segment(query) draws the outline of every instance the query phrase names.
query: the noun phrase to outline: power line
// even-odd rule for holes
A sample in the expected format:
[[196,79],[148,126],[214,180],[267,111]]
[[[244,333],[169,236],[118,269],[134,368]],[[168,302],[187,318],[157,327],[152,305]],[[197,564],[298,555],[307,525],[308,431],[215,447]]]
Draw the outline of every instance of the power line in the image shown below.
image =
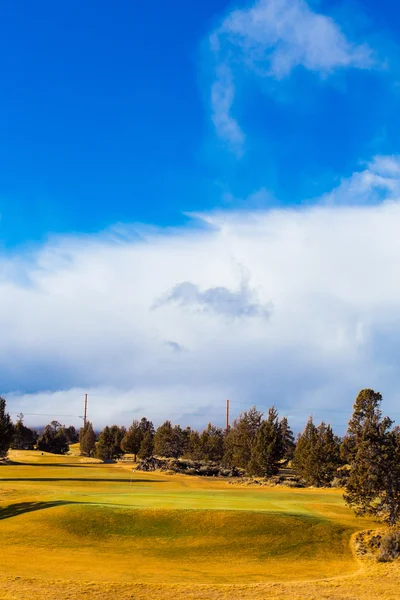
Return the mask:
[[[23,412],[24,416],[26,415],[29,416],[41,416],[60,417],[79,418],[83,419],[85,417],[78,415],[63,414],[45,413],[37,413]],[[20,412],[10,412],[10,414],[14,415],[18,415],[23,411],[18,411]]]

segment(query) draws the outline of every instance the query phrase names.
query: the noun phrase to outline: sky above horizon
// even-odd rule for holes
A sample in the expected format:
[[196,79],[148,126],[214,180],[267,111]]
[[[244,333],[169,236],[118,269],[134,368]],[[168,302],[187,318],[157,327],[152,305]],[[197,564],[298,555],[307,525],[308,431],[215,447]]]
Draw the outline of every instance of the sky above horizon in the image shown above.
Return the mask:
[[132,2],[21,0],[0,5],[0,248],[1,390],[13,415],[23,410],[28,424],[39,425],[54,417],[79,426],[85,392],[89,393],[89,415],[96,428],[115,422],[123,425],[144,415],[159,423],[168,418],[183,425],[224,424],[225,398],[231,398],[233,417],[255,404],[263,410],[274,403],[298,431],[310,415],[330,422],[343,434],[356,394],[361,388],[372,387],[384,395],[383,409],[400,422],[400,376],[396,361],[400,347],[400,48],[400,7],[391,0],[337,0],[175,1]]

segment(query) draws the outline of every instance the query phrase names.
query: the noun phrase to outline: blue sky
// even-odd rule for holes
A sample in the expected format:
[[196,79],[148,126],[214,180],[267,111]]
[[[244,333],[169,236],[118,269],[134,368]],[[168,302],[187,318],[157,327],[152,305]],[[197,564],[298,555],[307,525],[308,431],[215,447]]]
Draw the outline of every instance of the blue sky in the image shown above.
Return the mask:
[[241,85],[232,109],[247,137],[246,151],[239,161],[216,136],[210,120],[209,91],[213,76],[213,59],[208,48],[208,36],[233,6],[221,1],[190,3],[185,1],[141,3],[135,2],[21,2],[4,1],[1,6],[0,37],[2,93],[0,100],[0,201],[2,242],[7,248],[32,240],[42,240],[52,233],[98,231],[114,223],[138,221],[164,225],[182,223],[182,213],[224,206],[246,206],[255,189],[266,188],[279,204],[297,204],[319,195],[374,154],[392,154],[400,145],[397,108],[400,90],[397,86],[396,10],[393,2],[340,3],[336,2],[313,3],[325,15],[339,16],[342,31],[349,34],[350,43],[370,43],[376,65],[365,69],[339,69],[326,76],[299,68],[280,81],[273,77],[257,78],[244,69],[236,75]]
[[[358,389],[369,385],[387,392],[389,406],[396,406],[399,386],[392,354],[398,343],[396,310],[389,304],[400,296],[400,289],[393,289],[392,274],[397,268],[396,213],[400,187],[400,131],[399,6],[390,0],[357,2],[285,0],[225,1],[81,2],[3,1],[0,8],[0,215],[3,357],[0,376],[15,409],[51,404],[56,394],[58,404],[77,402],[87,388],[99,398],[96,417],[101,424],[113,418],[106,399],[113,394],[119,420],[128,420],[135,407],[155,418],[166,406],[175,418],[202,425],[209,414],[215,421],[223,417],[211,407],[229,395],[239,408],[262,401],[289,407],[295,420],[304,420],[315,405],[321,418],[334,402],[346,411]],[[355,282],[365,272],[365,277],[382,279],[381,297],[367,287],[361,299]],[[374,222],[387,244],[365,264],[371,245],[365,232],[374,237]]]

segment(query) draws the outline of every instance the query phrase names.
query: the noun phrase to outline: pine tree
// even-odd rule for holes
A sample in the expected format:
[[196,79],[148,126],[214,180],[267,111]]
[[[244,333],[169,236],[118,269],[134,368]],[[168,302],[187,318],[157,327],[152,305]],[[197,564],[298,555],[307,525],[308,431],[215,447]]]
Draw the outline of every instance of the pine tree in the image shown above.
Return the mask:
[[10,447],[11,443],[14,433],[14,427],[9,414],[6,411],[6,400],[2,397],[0,397],[0,458],[4,458],[7,454]]
[[80,430],[80,450],[81,454],[89,457],[93,456],[95,451],[96,437],[91,421],[87,421],[85,427]]
[[255,406],[248,411],[241,414],[239,418],[234,421],[227,434],[224,440],[224,452],[223,463],[228,466],[235,466],[247,470],[252,456],[252,448],[262,421],[263,414],[257,410]]
[[36,443],[38,437],[37,432],[27,427],[23,423],[23,415],[18,415],[18,420],[14,427],[14,433],[11,444],[11,448],[16,449],[21,449],[32,450]]
[[100,433],[98,442],[96,446],[96,457],[97,457],[104,461],[114,460],[122,455],[121,442],[126,432],[126,429],[117,425],[112,425],[111,427],[107,426]]
[[315,425],[311,416],[306,425],[304,432],[299,436],[294,454],[293,462],[293,466],[299,475],[305,480],[308,485],[319,486],[329,485],[336,474],[337,470],[341,463],[340,456],[340,442],[339,437],[335,436],[330,425],[326,425],[323,421],[317,428]]
[[69,449],[65,428],[57,421],[53,421],[46,426],[42,434],[39,438],[37,444],[38,449],[44,451],[56,454],[65,454]]
[[308,483],[312,485],[315,483],[314,476],[316,461],[315,450],[317,443],[317,431],[312,418],[310,416],[302,434],[298,436],[293,461],[293,466],[298,474]]
[[393,526],[398,522],[400,514],[400,432],[398,428],[391,429],[393,422],[387,417],[382,417],[380,406],[382,399],[381,394],[370,389],[364,389],[358,395],[353,408],[353,414],[349,422],[344,444],[344,454],[348,461],[350,468],[349,476],[346,481],[344,499],[358,515],[371,515]]
[[149,458],[153,456],[154,446],[154,433],[148,429],[144,434],[140,447],[138,454],[138,458],[142,459]]
[[207,427],[200,436],[200,450],[203,460],[218,462],[222,460],[224,449],[224,441],[222,429],[209,423]]
[[144,431],[140,424],[138,420],[133,420],[132,425],[130,426],[121,442],[121,448],[125,453],[129,453],[134,455],[134,461],[136,462],[137,457],[144,435]]
[[280,462],[284,455],[284,448],[280,424],[278,420],[278,414],[275,408],[273,407],[268,410],[267,419],[263,420],[257,432],[255,442],[252,448],[251,459],[249,465],[249,471],[251,475],[269,477],[278,473]]
[[293,459],[294,452],[295,448],[295,441],[294,435],[289,425],[287,417],[282,417],[280,424],[282,439],[283,446],[284,450],[284,457],[287,462]]
[[78,442],[79,440],[79,435],[74,426],[71,425],[70,427],[64,428],[65,434],[67,438],[67,442],[70,444],[74,444]]
[[189,439],[188,449],[186,454],[189,459],[194,460],[203,460],[204,456],[203,457],[203,452],[200,440],[200,435],[198,431],[193,430],[190,434]]
[[182,430],[179,425],[173,427],[170,421],[166,420],[156,431],[154,439],[154,453],[160,456],[177,458],[183,454],[183,437]]

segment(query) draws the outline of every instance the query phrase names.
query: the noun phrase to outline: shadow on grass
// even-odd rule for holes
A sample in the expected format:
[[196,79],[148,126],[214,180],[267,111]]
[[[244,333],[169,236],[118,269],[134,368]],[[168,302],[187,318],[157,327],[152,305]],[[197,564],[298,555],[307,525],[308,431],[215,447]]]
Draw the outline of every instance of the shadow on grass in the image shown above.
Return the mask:
[[[0,463],[0,467],[3,466],[10,466],[33,467],[49,467],[56,468],[54,467],[71,468],[84,468],[103,467],[105,463],[84,463],[82,464],[69,462],[63,463],[43,463],[39,461],[37,462],[23,462],[12,460],[7,459],[7,463]],[[110,464],[118,464],[116,463],[107,463]]]
[[130,485],[140,483],[166,483],[166,480],[150,479],[144,479],[132,478],[132,482],[129,478],[86,478],[84,477],[80,478],[76,477],[76,478],[36,477],[28,478],[15,477],[11,478],[0,478],[0,482],[20,482],[60,482],[64,481],[69,482],[80,482],[103,483],[124,483]]
[[47,502],[23,502],[10,505],[6,507],[0,508],[0,520],[1,520],[17,516],[25,513],[32,512],[49,508],[70,504],[74,504],[73,502],[65,501],[49,501]]

